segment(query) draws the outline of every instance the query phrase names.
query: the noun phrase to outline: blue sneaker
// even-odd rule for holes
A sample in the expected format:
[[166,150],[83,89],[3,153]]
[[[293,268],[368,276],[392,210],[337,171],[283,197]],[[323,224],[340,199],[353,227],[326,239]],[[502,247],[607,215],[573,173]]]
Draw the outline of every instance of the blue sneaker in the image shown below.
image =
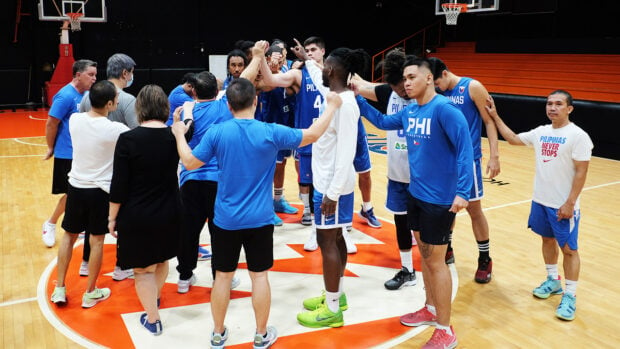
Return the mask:
[[533,295],[538,298],[545,299],[549,298],[552,295],[556,295],[564,293],[561,286],[561,279],[555,280],[549,275],[546,280],[538,287],[533,290]]
[[140,318],[140,322],[144,328],[145,327],[152,334],[156,336],[161,335],[163,330],[162,325],[160,320],[157,320],[153,323],[149,323],[147,317],[147,313],[143,313]]
[[269,348],[276,342],[277,338],[277,332],[276,328],[272,326],[268,326],[267,331],[265,335],[259,334],[255,334],[253,345],[253,349],[265,349]]
[[225,347],[225,343],[228,338],[228,331],[226,327],[225,326],[224,332],[220,334],[218,333],[213,332],[212,331],[210,344],[212,349],[222,349]]
[[375,217],[374,212],[372,208],[368,211],[364,211],[363,206],[359,213],[358,213],[360,217],[364,219],[369,226],[375,228],[380,228],[382,225],[380,221]]
[[202,247],[203,246],[198,246],[198,261],[202,261],[211,259],[212,255],[212,253],[208,250],[207,249]]
[[576,306],[576,297],[565,293],[562,297],[561,301],[556,311],[556,316],[561,319],[565,320],[570,321],[574,320],[575,316]]
[[274,200],[274,208],[275,212],[289,214],[296,214],[298,211],[298,209],[290,205],[284,197],[283,196],[278,200]]
[[274,226],[281,226],[283,225],[283,221],[278,215],[274,213],[274,218],[273,222]]

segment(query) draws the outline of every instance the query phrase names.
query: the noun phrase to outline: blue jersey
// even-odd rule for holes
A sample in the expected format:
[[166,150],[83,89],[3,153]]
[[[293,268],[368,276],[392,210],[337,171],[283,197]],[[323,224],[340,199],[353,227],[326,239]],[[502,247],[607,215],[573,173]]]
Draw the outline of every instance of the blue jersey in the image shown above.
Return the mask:
[[384,115],[368,104],[361,96],[357,98],[361,114],[377,127],[386,130],[394,130],[403,129],[407,141],[410,175],[409,192],[416,198],[429,203],[440,205],[451,205],[456,195],[469,200],[473,178],[473,152],[467,123],[460,110],[444,96],[437,95],[425,105],[410,104],[398,113],[390,115]]
[[168,120],[165,124],[169,126],[173,123],[173,116],[174,110],[178,107],[183,105],[187,101],[195,101],[192,97],[185,92],[182,85],[179,85],[173,89],[170,93],[168,98],[170,106],[170,111]]
[[60,120],[58,127],[54,148],[54,157],[64,159],[73,159],[71,136],[69,130],[69,120],[72,114],[78,112],[79,106],[80,103],[84,94],[78,92],[72,84],[67,84],[54,95],[51,107],[48,114],[50,116]]
[[[192,138],[188,143],[191,149],[194,149],[200,142],[209,129],[215,124],[232,119],[233,117],[227,106],[227,99],[225,95],[222,99],[198,103],[194,107],[193,111],[194,123],[194,132]],[[180,173],[180,186],[189,180],[203,180],[218,181],[218,166],[216,158],[213,157],[204,163],[205,164],[199,168],[189,171],[183,166]]]
[[468,123],[474,154],[474,159],[478,159],[482,157],[481,146],[481,138],[482,118],[476,105],[469,93],[469,88],[472,78],[462,77],[454,88],[450,90],[446,90],[443,95],[449,98],[461,111],[464,115]]
[[[302,70],[302,76],[300,89],[296,95],[295,106],[295,127],[301,129],[305,129],[311,126],[314,121],[314,119],[319,117],[320,109],[323,102],[323,98],[316,86],[314,84],[305,66]],[[304,155],[308,155],[312,153],[312,146],[310,144],[298,149],[298,153]]]
[[[291,127],[294,127],[294,118],[291,114],[290,100],[292,96],[288,96],[286,93],[286,88],[281,87],[277,87],[269,91],[259,93],[257,111],[255,115],[255,118],[262,121],[270,123],[275,123]],[[259,107],[262,111],[260,114],[261,119],[258,119],[259,111]]]
[[252,119],[234,119],[212,126],[192,153],[195,157],[204,162],[208,161],[214,155],[217,159],[220,171],[215,206],[214,224],[226,230],[234,230],[261,227],[266,225],[273,224],[273,198],[272,194],[273,182],[277,152],[282,149],[290,149],[298,147],[302,139],[302,131],[276,124],[262,122]]

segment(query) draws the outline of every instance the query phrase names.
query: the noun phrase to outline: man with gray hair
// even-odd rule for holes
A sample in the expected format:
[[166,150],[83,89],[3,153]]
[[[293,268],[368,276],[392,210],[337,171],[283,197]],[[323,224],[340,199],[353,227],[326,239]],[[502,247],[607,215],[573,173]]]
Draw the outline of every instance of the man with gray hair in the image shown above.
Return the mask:
[[[114,84],[118,93],[118,105],[116,110],[109,112],[108,117],[109,120],[122,123],[133,129],[139,125],[135,108],[135,103],[136,97],[122,90],[132,85],[134,78],[134,68],[136,65],[135,61],[127,55],[122,53],[117,53],[108,58],[106,70],[107,80]],[[83,258],[79,272],[80,276],[88,276],[88,262],[90,251],[89,240],[87,237],[84,241]],[[116,266],[113,275],[113,279],[117,281],[121,281],[134,275],[132,270],[123,270],[118,266]],[[82,100],[80,104],[79,111],[84,112],[91,110],[90,100],[87,92]]]
[[[108,58],[106,70],[107,79],[115,85],[119,94],[119,101],[117,110],[112,112],[108,116],[109,120],[123,123],[132,129],[138,126],[137,116],[135,110],[135,97],[127,92],[123,91],[123,89],[131,86],[134,80],[134,68],[136,65],[135,61],[127,55],[122,53],[117,53]],[[80,107],[80,112],[84,112],[91,109],[89,98],[83,98]]]

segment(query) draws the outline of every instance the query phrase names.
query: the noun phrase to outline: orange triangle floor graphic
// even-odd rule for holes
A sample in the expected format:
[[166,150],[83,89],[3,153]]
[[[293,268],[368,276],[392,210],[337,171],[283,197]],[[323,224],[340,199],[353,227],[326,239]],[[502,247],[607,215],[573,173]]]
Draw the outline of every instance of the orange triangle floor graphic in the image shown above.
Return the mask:
[[[414,311],[423,306],[425,298],[418,250],[414,247],[414,263],[417,270],[417,285],[394,291],[386,290],[382,284],[400,270],[400,260],[393,223],[382,221],[383,227],[376,229],[370,227],[356,215],[350,235],[358,250],[356,254],[349,254],[344,288],[350,308],[344,313],[345,326],[332,329],[309,329],[297,323],[296,314],[303,310],[302,299],[321,294],[323,287],[320,251],[308,252],[302,248],[312,229],[298,223],[302,214],[281,216],[286,224],[274,230],[274,265],[269,274],[272,296],[272,301],[269,324],[277,328],[279,336],[274,348],[388,348],[416,335],[425,328],[411,328],[400,324],[399,317],[405,313]],[[170,261],[170,272],[162,292],[160,314],[163,326],[163,335],[154,337],[139,324],[139,317],[144,312],[135,292],[133,278],[115,282],[112,277],[115,261],[115,239],[108,235],[104,247],[104,259],[97,286],[110,288],[112,293],[109,299],[89,309],[81,309],[81,298],[86,286],[86,278],[78,275],[82,254],[82,245],[79,241],[74,248],[66,282],[68,303],[65,307],[58,307],[49,301],[56,277],[56,259],[52,261],[41,277],[38,289],[38,302],[43,313],[53,326],[78,344],[91,348],[166,348],[182,346],[186,348],[208,348],[213,325],[210,309],[210,293],[212,281],[210,261],[199,261],[195,272],[199,281],[185,294],[177,294],[176,258]],[[243,253],[236,274],[242,283],[231,292],[231,300],[225,322],[230,331],[227,348],[248,348],[256,330],[251,302],[251,285]],[[453,263],[450,267],[453,280],[453,300],[456,294],[458,280]],[[201,235],[201,244],[208,248],[209,235],[206,226]]]

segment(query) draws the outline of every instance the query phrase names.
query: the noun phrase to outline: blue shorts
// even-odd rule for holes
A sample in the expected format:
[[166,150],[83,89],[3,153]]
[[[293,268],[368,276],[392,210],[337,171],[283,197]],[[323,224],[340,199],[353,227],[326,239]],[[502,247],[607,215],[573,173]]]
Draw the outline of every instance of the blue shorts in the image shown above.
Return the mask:
[[351,225],[353,216],[354,194],[352,193],[345,195],[341,195],[338,200],[335,216],[333,215],[326,217],[321,213],[321,205],[324,195],[315,189],[313,199],[315,224],[318,229],[329,229],[339,227],[345,227]]
[[398,215],[402,215],[407,213],[407,205],[409,194],[408,190],[409,184],[395,181],[388,179],[387,194],[385,207],[392,213]]
[[571,250],[578,250],[578,229],[580,218],[580,210],[574,210],[572,219],[567,219],[557,220],[557,215],[558,209],[545,206],[532,201],[530,215],[528,221],[528,227],[537,234],[549,238],[555,238],[561,248],[567,244]]
[[276,159],[277,164],[278,163],[282,163],[286,158],[291,157],[292,151],[293,150],[287,149],[283,150],[278,151]]
[[365,128],[360,118],[358,122],[358,129],[356,151],[355,157],[353,162],[356,173],[362,173],[367,172],[371,170],[371,165],[368,146],[367,135]]
[[312,154],[305,155],[307,154],[299,154],[298,152],[299,156],[299,174],[298,183],[303,184],[312,184]]
[[481,165],[481,158],[474,160],[473,167],[474,165],[473,172],[474,177],[470,195],[469,201],[474,201],[481,200],[483,196],[483,181]]
[[455,217],[455,213],[449,211],[451,205],[439,205],[426,202],[413,197],[409,194],[407,217],[409,225],[411,230],[419,231],[421,241],[427,244],[434,245],[445,245],[449,243],[450,229]]

